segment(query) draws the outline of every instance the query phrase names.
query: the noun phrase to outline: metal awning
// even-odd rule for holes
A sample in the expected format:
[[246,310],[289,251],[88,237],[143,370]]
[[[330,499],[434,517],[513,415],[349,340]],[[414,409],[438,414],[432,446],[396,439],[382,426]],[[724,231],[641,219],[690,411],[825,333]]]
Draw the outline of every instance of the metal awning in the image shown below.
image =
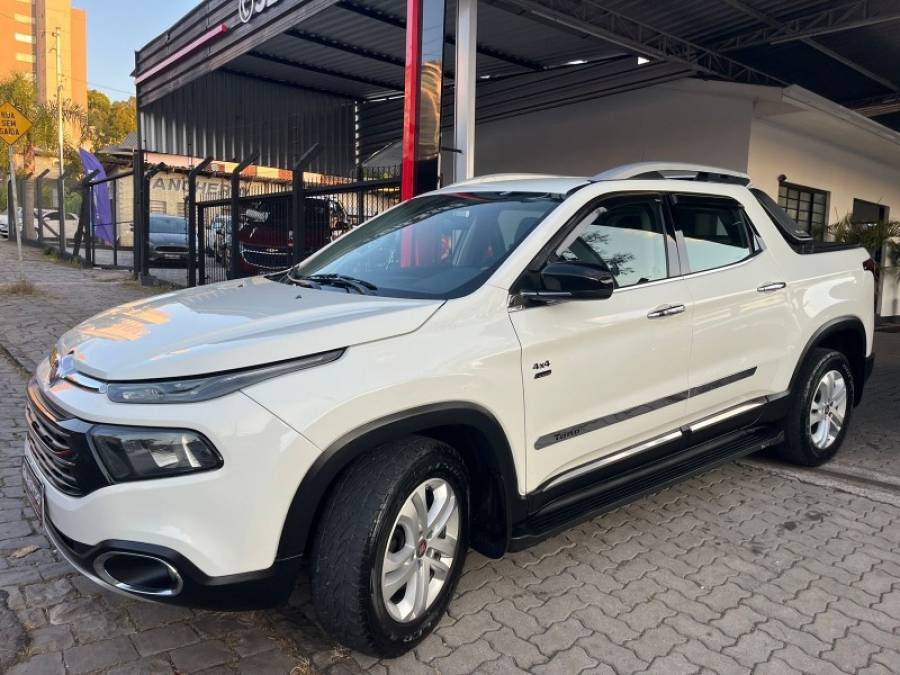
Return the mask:
[[[598,63],[626,55],[643,55],[697,75],[772,84],[797,84],[900,130],[900,0],[684,0],[675,4],[637,0],[483,0],[479,3],[477,76],[484,81]],[[282,0],[245,24],[239,21],[234,0],[207,0],[137,53],[139,91],[148,102],[212,70],[223,68],[292,85],[363,99],[379,98],[403,92],[405,0]],[[183,51],[221,25],[225,30],[190,50]],[[182,55],[148,79],[139,79],[166,60]],[[452,21],[448,21],[447,50],[453,50]],[[455,2],[449,1],[448,12],[455,13]]]
[[[683,0],[675,4],[637,0],[481,0],[478,4],[476,117],[482,121],[549,108],[688,76],[783,86],[797,84],[899,131],[900,125],[900,0]],[[165,119],[151,119],[151,131],[169,148],[204,146],[232,151],[244,142],[240,139],[202,139],[190,126],[190,116],[214,118],[220,130],[236,128],[229,109],[198,111],[183,108],[204,105],[204,97],[215,87],[196,83],[217,75],[287,87],[318,101],[343,100],[365,111],[362,155],[395,138],[401,120],[405,51],[405,0],[278,0],[245,23],[238,16],[236,0],[207,0],[138,52],[136,73],[141,110],[165,110]],[[448,19],[445,47],[445,87],[453,89],[454,21]],[[252,102],[239,101],[241,124],[253,117]],[[344,111],[340,128],[352,124],[352,113]],[[455,0],[447,0],[448,17],[456,13]],[[273,132],[273,143],[285,143]]]

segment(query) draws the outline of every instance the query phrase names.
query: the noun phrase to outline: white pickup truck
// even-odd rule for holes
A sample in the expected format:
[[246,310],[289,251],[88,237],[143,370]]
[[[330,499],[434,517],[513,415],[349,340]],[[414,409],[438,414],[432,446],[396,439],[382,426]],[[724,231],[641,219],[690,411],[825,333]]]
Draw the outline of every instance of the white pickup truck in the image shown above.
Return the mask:
[[487,176],[422,195],[381,214],[287,271],[161,295],[104,312],[64,334],[28,386],[25,483],[51,540],[78,570],[110,589],[159,601],[209,607],[255,607],[276,603],[291,591],[302,558],[309,559],[313,598],[322,624],[347,645],[375,654],[395,655],[411,648],[437,624],[449,602],[470,546],[495,558],[690,474],[767,447],[796,464],[817,465],[838,451],[873,362],[873,273],[865,250],[812,242],[746,175],[705,166],[644,163],[617,168],[591,178],[519,175]]

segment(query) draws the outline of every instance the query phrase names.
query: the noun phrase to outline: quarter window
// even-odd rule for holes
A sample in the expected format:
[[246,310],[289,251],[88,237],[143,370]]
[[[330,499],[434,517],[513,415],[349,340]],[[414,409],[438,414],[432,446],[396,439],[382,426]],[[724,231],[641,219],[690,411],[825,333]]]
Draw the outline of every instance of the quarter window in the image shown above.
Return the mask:
[[741,205],[732,199],[678,195],[673,206],[673,214],[676,225],[682,232],[689,265],[692,272],[708,270],[733,264],[751,256],[757,250]]
[[567,261],[587,263],[604,267],[610,271],[616,281],[617,287],[625,287],[666,278],[668,272],[667,268],[665,231],[659,199],[647,197],[609,199],[589,213],[575,228],[558,250],[556,258]]

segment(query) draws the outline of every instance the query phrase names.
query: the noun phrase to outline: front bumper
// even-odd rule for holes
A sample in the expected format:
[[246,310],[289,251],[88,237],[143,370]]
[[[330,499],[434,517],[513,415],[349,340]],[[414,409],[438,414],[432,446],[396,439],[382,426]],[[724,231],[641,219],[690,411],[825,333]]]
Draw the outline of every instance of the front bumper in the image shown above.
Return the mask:
[[[175,550],[160,546],[120,540],[106,540],[92,546],[71,539],[62,534],[45,514],[44,526],[47,537],[63,558],[85,576],[108,590],[131,597],[141,597],[163,603],[215,610],[237,610],[262,609],[275,606],[287,599],[293,589],[300,564],[300,558],[278,560],[267,569],[252,572],[216,577],[207,576],[189,560]],[[162,561],[178,574],[177,593],[153,593],[135,592],[109,578],[102,578],[97,562],[110,554],[124,554]]]
[[53,467],[35,457],[32,437],[26,440],[25,455],[43,490],[43,508],[48,534],[66,558],[82,572],[98,581],[95,559],[113,550],[154,557],[175,568],[185,583],[175,597],[154,597],[159,601],[207,607],[235,607],[268,606],[288,592],[298,562],[280,557],[278,551],[285,520],[300,481],[321,451],[273,414],[240,392],[204,403],[167,405],[129,405],[112,403],[102,394],[63,383],[48,385],[46,360],[35,375],[42,394],[55,410],[87,427],[96,423],[194,429],[208,438],[221,454],[224,464],[217,470],[175,477],[99,485],[83,494],[66,494],[66,484],[47,478]]

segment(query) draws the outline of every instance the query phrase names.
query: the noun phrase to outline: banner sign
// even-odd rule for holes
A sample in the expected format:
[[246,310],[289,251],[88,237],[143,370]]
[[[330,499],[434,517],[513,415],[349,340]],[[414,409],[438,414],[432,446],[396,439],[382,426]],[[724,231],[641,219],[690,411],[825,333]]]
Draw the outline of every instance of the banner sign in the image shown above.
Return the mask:
[[[94,238],[109,245],[113,245],[113,219],[108,184],[101,183],[94,186],[90,193],[93,198],[91,212],[94,229],[93,234]],[[96,170],[99,171],[93,180],[97,181],[107,178],[104,167],[93,154],[84,149],[79,149],[79,154],[86,175]]]

